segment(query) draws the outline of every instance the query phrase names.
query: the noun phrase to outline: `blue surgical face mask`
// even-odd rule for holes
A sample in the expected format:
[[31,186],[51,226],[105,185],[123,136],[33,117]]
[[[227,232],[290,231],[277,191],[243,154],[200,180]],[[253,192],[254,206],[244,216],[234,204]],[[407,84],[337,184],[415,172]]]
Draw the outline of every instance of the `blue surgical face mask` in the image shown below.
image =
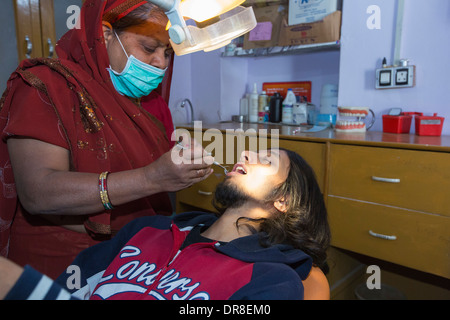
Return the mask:
[[116,90],[123,95],[134,98],[140,98],[148,95],[155,89],[156,89],[163,80],[167,68],[163,70],[150,65],[143,62],[134,57],[133,55],[129,56],[128,55],[119,38],[115,32],[115,34],[122,48],[128,59],[127,63],[124,69],[121,73],[114,71],[111,67],[106,69],[109,71],[112,82]]

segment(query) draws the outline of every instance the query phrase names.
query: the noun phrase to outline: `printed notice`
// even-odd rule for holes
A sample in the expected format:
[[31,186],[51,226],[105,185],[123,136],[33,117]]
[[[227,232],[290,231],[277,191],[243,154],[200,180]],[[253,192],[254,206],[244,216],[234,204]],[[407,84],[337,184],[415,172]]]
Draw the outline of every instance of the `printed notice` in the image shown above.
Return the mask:
[[261,22],[257,23],[256,27],[249,33],[249,41],[266,41],[271,40],[272,30],[273,27],[272,22],[268,21],[266,22]]

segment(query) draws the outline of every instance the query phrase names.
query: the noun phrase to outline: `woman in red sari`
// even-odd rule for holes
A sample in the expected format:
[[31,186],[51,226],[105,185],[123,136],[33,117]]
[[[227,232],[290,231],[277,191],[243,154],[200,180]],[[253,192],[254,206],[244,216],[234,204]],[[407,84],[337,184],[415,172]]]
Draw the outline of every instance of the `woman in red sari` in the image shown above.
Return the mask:
[[[0,102],[0,183],[0,253],[21,265],[28,264],[53,278],[62,273],[80,251],[102,240],[108,239],[129,221],[139,216],[172,213],[167,192],[180,190],[206,178],[212,171],[207,161],[197,164],[175,164],[171,161],[170,140],[162,123],[140,106],[140,95],[148,95],[143,85],[133,88],[133,76],[123,83],[121,77],[138,75],[150,68],[161,75],[168,64],[171,51],[166,30],[167,19],[162,11],[146,1],[134,0],[86,0],[81,12],[81,28],[71,30],[62,37],[57,46],[58,59],[33,59],[23,61],[8,81],[7,88]],[[149,101],[155,106],[168,107],[160,96],[151,93]],[[158,86],[158,80],[152,84]]]

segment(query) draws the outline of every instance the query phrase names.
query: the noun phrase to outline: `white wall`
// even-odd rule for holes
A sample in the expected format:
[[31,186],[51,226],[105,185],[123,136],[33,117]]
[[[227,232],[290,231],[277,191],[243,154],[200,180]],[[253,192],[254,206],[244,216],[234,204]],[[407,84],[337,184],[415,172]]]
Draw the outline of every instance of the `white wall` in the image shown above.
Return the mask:
[[[423,1],[419,0],[405,0],[405,7],[403,29],[403,38],[401,48],[401,57],[410,59],[412,64],[417,65],[416,87],[390,90],[375,90],[375,69],[380,68],[383,57],[387,58],[389,65],[393,62],[397,1],[389,0],[345,0],[343,11],[340,84],[339,105],[346,106],[368,106],[374,110],[378,119],[372,130],[382,131],[382,117],[391,107],[399,107],[406,111],[415,111],[430,114],[436,112],[440,115],[446,117],[443,134],[450,135],[450,80],[448,76],[450,69],[449,55],[450,51],[450,38],[447,33],[450,28],[450,1],[446,0]],[[366,11],[370,5],[378,5],[381,10],[381,29],[369,30],[365,24],[369,16]],[[411,131],[414,132],[414,124]]]
[[248,82],[251,84],[255,82],[261,87],[263,82],[278,82],[301,81],[312,81],[312,101],[319,109],[322,85],[329,83],[338,84],[339,78],[339,67],[340,53],[336,51],[330,52],[321,52],[297,55],[289,56],[277,56],[262,58],[254,58],[249,64],[249,75]]
[[221,75],[220,68],[220,51],[215,51],[209,53],[199,52],[178,57],[179,56],[175,56],[173,77],[169,104],[172,114],[174,123],[177,124],[185,123],[191,120],[189,110],[181,109],[181,102],[186,98],[190,99],[193,105],[195,120],[201,120],[207,123],[217,122],[219,118],[218,114],[220,107],[220,94],[221,90],[220,85],[220,79]]
[[[254,58],[221,58],[219,50],[209,53],[196,53],[189,56],[176,58],[172,96],[170,106],[175,115],[183,97],[191,97],[198,120],[213,122],[230,119],[232,114],[239,114],[239,100],[256,81],[261,91],[262,82],[312,80],[312,101],[318,108],[320,104],[320,91],[323,84],[330,83],[339,83],[339,106],[368,106],[376,112],[377,120],[372,130],[382,131],[381,116],[393,107],[400,107],[405,111],[416,111],[428,114],[436,112],[446,118],[443,134],[450,135],[450,127],[450,54],[450,0],[406,0],[401,51],[401,57],[411,59],[412,64],[417,66],[417,87],[391,90],[375,90],[375,69],[380,67],[383,57],[392,62],[394,51],[395,27],[397,8],[397,0],[345,0],[343,8],[342,35],[341,52],[326,52],[292,56],[281,56]],[[381,30],[368,30],[366,22],[370,15],[366,12],[370,5],[378,5],[381,10]],[[189,78],[191,88],[186,82]]]
[[[194,53],[191,60],[184,56],[176,57],[170,105],[176,124],[184,110],[178,108],[182,100],[179,96],[190,96],[182,85],[180,78],[192,80],[192,89],[191,94],[197,119],[210,123],[221,121],[230,120],[232,115],[239,114],[239,101],[245,94],[253,89],[253,83],[257,83],[258,90],[262,91],[262,83],[268,82],[312,81],[312,100],[319,108],[320,102],[320,93],[323,84],[330,83],[337,84],[339,80],[339,64],[340,56],[339,52],[325,52],[309,54],[265,57],[221,57],[221,52],[219,50],[209,53]],[[192,75],[187,74],[188,70],[192,70]],[[187,66],[191,62],[191,69]]]
[[169,103],[169,107],[171,111],[174,123],[178,124],[181,123],[187,123],[190,119],[190,114],[185,110],[180,107],[181,103],[185,98],[192,99],[192,80],[191,55],[184,55],[186,56],[175,57],[173,74],[171,88],[170,98]]

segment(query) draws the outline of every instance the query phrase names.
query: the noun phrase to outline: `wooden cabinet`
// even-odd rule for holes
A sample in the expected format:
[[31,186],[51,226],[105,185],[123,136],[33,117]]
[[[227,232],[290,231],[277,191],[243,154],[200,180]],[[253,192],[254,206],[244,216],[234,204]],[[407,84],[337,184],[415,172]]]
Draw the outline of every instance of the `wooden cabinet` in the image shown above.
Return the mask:
[[53,0],[15,0],[16,28],[18,49],[19,61],[27,58],[46,57],[55,57],[54,51],[56,39],[54,16]]
[[[55,48],[56,43],[63,34],[69,30],[67,20],[73,20],[74,15],[78,15],[81,7],[84,0],[13,0],[17,42],[17,50],[19,61],[24,59],[41,57],[56,58]],[[74,12],[69,9],[74,7],[78,8]]]
[[[365,135],[358,135],[357,138],[340,136],[334,133],[322,133],[315,135],[293,136],[289,134],[279,136],[279,146],[298,152],[313,168],[326,201],[332,233],[332,246],[450,279],[450,206],[448,201],[450,186],[450,137],[423,138],[412,135],[397,135],[369,132]],[[213,211],[211,202],[216,184],[222,180],[224,176],[216,175],[197,185],[177,193],[177,213],[192,208]],[[224,148],[224,154],[237,152],[236,148],[230,149]],[[226,129],[221,129],[222,134],[226,137]]]
[[447,190],[450,190],[450,153],[398,149],[375,147],[355,146],[331,144],[329,194],[342,197],[377,203],[446,216],[450,216]]
[[214,168],[214,173],[209,177],[205,180],[188,188],[178,192],[176,197],[177,197],[176,211],[179,213],[187,211],[194,208],[200,210],[211,212],[216,212],[216,211],[212,204],[215,188],[217,184],[221,182],[224,178],[223,172],[222,174],[219,169]]
[[55,49],[57,40],[73,26],[75,20],[79,15],[83,1],[81,0],[7,0],[2,2],[2,9],[0,12],[0,19],[3,23],[0,32],[0,49],[2,53],[0,56],[0,63],[2,66],[2,71],[0,74],[0,93],[6,89],[6,83],[10,75],[17,67],[22,60],[27,58],[50,57],[56,57]]
[[450,279],[450,243],[449,238],[450,222],[449,218],[436,215],[430,215],[415,211],[373,203],[346,199],[335,197],[328,195],[329,221],[332,233],[332,245],[336,247],[341,248],[430,273],[445,277]]
[[448,190],[450,190],[450,153],[434,152],[423,150],[412,150],[332,144],[330,150],[328,207],[333,239],[333,245],[416,269],[450,278],[450,212],[448,202]]
[[310,142],[281,139],[279,144],[280,148],[283,148],[294,151],[303,157],[313,169],[316,175],[317,180],[320,187],[323,193],[325,189],[326,156],[326,143]]
[[[207,179],[188,188],[178,192],[176,196],[176,212],[180,213],[194,209],[204,210],[214,212],[216,211],[212,203],[213,198],[216,185],[220,183],[225,177],[223,169],[216,166],[213,166],[214,172]],[[179,130],[178,134],[186,133],[197,141],[201,142],[204,149],[215,157],[217,161],[224,164],[227,163],[231,164],[237,160],[235,155],[236,151],[235,143],[230,143],[234,137],[230,136],[228,145],[232,145],[233,151],[227,153],[233,155],[233,158],[226,159],[226,147],[227,143],[223,134],[218,130],[210,130],[206,132],[190,130],[184,131]]]

